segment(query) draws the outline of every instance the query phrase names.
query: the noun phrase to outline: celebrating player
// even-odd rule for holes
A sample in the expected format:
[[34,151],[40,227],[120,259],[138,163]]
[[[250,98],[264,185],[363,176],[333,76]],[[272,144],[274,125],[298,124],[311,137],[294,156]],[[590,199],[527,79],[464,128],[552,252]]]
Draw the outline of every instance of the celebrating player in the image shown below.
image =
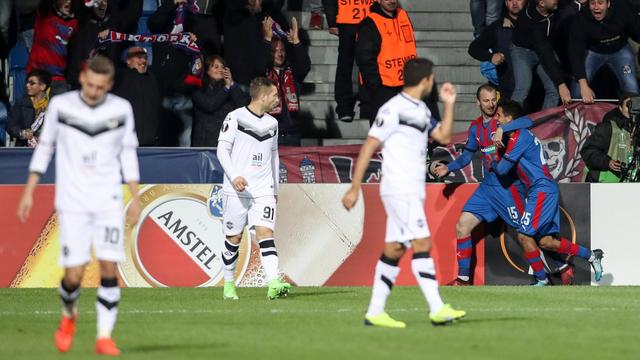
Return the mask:
[[92,244],[99,262],[101,279],[96,302],[98,334],[95,349],[97,354],[117,356],[120,352],[111,337],[116,320],[120,295],[116,275],[118,262],[124,259],[123,231],[124,225],[122,179],[128,184],[132,197],[127,213],[127,221],[131,224],[136,224],[140,212],[138,196],[139,171],[136,150],[138,144],[131,105],[128,101],[108,93],[113,84],[114,66],[106,57],[98,56],[89,61],[79,78],[82,90],[65,93],[51,99],[44,123],[44,128],[30,164],[30,174],[18,207],[18,217],[23,222],[27,220],[34,204],[33,193],[41,175],[45,173],[55,148],[56,152],[56,185],[55,206],[60,226],[61,264],[65,269],[59,292],[62,302],[62,318],[58,329],[55,334],[55,345],[60,352],[68,352],[72,346],[78,313],[77,304],[84,271],[91,258]]
[[[540,248],[555,251],[560,254],[581,257],[590,263],[594,271],[595,280],[600,281],[602,274],[602,265],[603,251],[599,249],[591,250],[562,238],[558,240],[557,236],[560,229],[559,190],[547,167],[541,143],[529,130],[517,130],[510,134],[505,154],[499,162],[493,161],[491,165],[491,169],[501,175],[507,174],[515,165],[519,177],[528,189],[525,208],[520,221],[520,226],[518,230],[518,238],[524,248],[535,246],[535,240],[539,241]],[[498,105],[497,116],[501,124],[507,124],[520,116],[521,110],[520,105],[510,100],[504,100]],[[537,272],[542,270],[542,263],[536,267],[532,264],[532,268]]]
[[223,220],[226,239],[222,253],[224,265],[224,284],[223,299],[238,300],[234,279],[234,274],[244,227],[248,223],[251,232],[254,233],[259,244],[261,261],[267,277],[268,287],[267,297],[272,300],[288,294],[291,285],[279,279],[278,258],[273,235],[276,218],[276,209],[279,167],[278,144],[278,121],[268,114],[278,103],[277,87],[265,77],[258,77],[251,81],[250,88],[251,101],[249,105],[235,110],[228,115],[223,124],[219,137],[217,155],[225,173],[223,189],[225,195]]
[[[500,218],[509,226],[518,229],[520,216],[524,208],[524,190],[514,170],[502,176],[497,176],[495,172],[491,172],[489,167],[492,161],[498,161],[502,154],[493,143],[492,136],[496,133],[509,132],[519,128],[529,128],[533,122],[528,118],[522,118],[500,127],[499,123],[495,116],[497,105],[497,90],[492,84],[484,84],[478,88],[476,94],[477,102],[482,114],[470,126],[468,132],[468,138],[462,155],[448,165],[438,164],[435,170],[437,176],[442,177],[451,171],[455,171],[465,167],[470,163],[475,152],[480,150],[482,154],[482,162],[484,169],[484,178],[480,185],[466,203],[456,225],[456,252],[458,267],[458,276],[449,284],[458,286],[471,285],[471,257],[473,248],[471,236],[472,230],[484,221],[490,223]],[[538,268],[538,262],[542,264],[540,251],[536,246],[525,251],[525,256],[533,268]],[[535,272],[536,285],[546,285],[548,281],[546,271]],[[572,279],[570,268],[566,263],[562,262],[566,273],[563,279]]]
[[433,62],[421,58],[408,61],[404,68],[404,90],[381,107],[357,160],[351,186],[342,199],[345,208],[350,209],[354,207],[358,199],[363,176],[373,154],[382,146],[382,178],[380,184],[380,192],[387,216],[387,221],[384,251],[376,266],[371,300],[365,319],[366,325],[396,328],[407,327],[404,322],[394,320],[385,311],[385,304],[400,270],[398,263],[409,245],[413,247],[412,271],[429,305],[431,322],[435,325],[442,325],[463,317],[466,312],[456,310],[443,302],[439,294],[435,265],[429,253],[432,246],[429,229],[424,211],[427,135],[443,144],[450,142],[453,124],[453,113],[456,96],[455,87],[447,82],[440,89],[440,96],[445,105],[442,124],[435,123],[427,106],[420,100],[431,93],[434,83]]

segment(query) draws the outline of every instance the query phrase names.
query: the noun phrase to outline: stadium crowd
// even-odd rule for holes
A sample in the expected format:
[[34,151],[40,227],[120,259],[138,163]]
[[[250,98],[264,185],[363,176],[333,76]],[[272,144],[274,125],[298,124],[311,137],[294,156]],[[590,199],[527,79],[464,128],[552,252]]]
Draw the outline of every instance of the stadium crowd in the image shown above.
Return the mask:
[[[49,97],[79,87],[78,75],[85,61],[96,54],[103,54],[119,65],[114,92],[130,101],[134,110],[140,146],[216,147],[219,129],[228,112],[248,103],[248,83],[255,77],[265,75],[278,85],[280,105],[272,114],[279,120],[279,144],[300,146],[300,93],[302,84],[311,67],[308,36],[296,19],[285,16],[285,0],[175,0],[153,1],[155,11],[143,17],[146,0],[0,0],[0,56],[5,59],[16,43],[28,48],[24,95],[8,101],[8,84],[2,84],[0,112],[8,112],[5,128],[12,141],[1,141],[16,146],[35,146]],[[480,72],[500,90],[500,97],[509,97],[524,106],[528,113],[579,100],[590,104],[597,98],[616,98],[624,93],[627,99],[638,92],[635,52],[627,40],[640,41],[639,0],[469,0],[475,39],[469,45],[469,55],[481,62]],[[348,123],[355,115],[354,107],[360,102],[360,117],[372,120],[378,108],[402,89],[402,80],[397,78],[403,62],[417,54],[410,13],[403,10],[398,0],[309,0],[302,8],[312,11],[308,29],[323,29],[322,11],[326,14],[328,32],[339,37],[338,55],[334,89],[337,118]],[[400,35],[389,40],[383,30],[387,22],[400,24]],[[437,86],[430,99],[424,99],[437,119]],[[355,61],[360,73],[359,91],[354,94],[352,74]],[[380,59],[394,55],[399,61],[380,67]],[[289,0],[287,9],[302,2]]]

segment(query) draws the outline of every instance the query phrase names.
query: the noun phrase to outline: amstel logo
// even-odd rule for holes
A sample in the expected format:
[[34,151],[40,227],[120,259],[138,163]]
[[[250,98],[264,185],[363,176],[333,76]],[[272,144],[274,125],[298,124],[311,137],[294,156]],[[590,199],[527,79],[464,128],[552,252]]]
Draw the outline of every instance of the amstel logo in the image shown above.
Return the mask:
[[[221,256],[224,240],[222,226],[222,188],[218,185],[187,184],[189,185],[149,185],[142,189],[140,196],[142,210],[139,223],[135,226],[126,225],[125,236],[125,246],[126,260],[119,265],[121,277],[128,287],[200,287],[221,285],[223,276],[223,265]],[[242,241],[236,268],[236,280],[241,278],[249,259],[251,241]]]

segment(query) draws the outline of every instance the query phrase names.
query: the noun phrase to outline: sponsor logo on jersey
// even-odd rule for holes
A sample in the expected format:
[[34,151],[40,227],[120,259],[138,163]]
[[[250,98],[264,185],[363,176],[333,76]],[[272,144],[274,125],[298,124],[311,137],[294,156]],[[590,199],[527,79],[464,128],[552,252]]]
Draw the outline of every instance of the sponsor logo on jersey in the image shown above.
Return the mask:
[[496,152],[496,148],[495,145],[491,145],[486,147],[481,148],[481,152],[486,153],[494,153]]
[[[119,265],[120,274],[127,286],[148,287],[169,287],[180,286],[195,287],[220,285],[223,280],[223,266],[221,256],[224,242],[222,218],[223,206],[221,186],[204,187],[196,185],[155,185],[144,188],[140,195],[142,211],[139,223],[135,226],[127,225],[125,241],[127,259]],[[242,241],[238,266],[244,271],[250,255],[250,241]]]
[[252,161],[251,165],[254,166],[262,166],[263,164],[263,154],[261,153],[257,153],[259,154],[253,154],[252,157]]

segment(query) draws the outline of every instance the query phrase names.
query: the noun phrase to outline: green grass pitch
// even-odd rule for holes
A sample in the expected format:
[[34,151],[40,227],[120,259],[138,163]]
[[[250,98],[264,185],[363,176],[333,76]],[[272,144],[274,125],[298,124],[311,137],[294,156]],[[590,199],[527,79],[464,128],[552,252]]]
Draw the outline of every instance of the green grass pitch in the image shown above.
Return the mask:
[[[640,287],[488,287],[440,288],[445,301],[469,312],[465,319],[446,327],[433,327],[429,322],[424,299],[416,287],[395,287],[387,306],[388,313],[399,320],[407,321],[408,329],[400,330],[364,327],[363,320],[370,294],[370,288],[295,288],[288,298],[272,301],[266,300],[266,289],[238,289],[240,301],[222,301],[222,289],[124,289],[119,317],[114,336],[126,359],[404,359],[637,359],[640,353]],[[53,334],[59,320],[59,302],[56,289],[0,289],[0,359],[80,359],[95,358],[93,351],[95,332],[95,289],[84,289],[80,301],[80,317],[74,346],[68,354],[59,355],[53,346]]]

